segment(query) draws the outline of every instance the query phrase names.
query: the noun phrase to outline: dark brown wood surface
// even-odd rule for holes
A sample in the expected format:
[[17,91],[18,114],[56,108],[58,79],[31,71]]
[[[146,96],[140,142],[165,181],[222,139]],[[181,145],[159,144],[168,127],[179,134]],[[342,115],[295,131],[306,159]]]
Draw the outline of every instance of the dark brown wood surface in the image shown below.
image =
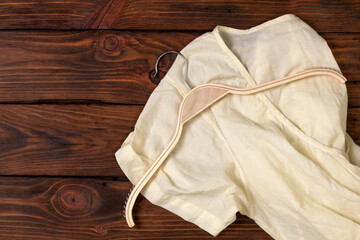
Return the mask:
[[197,30],[205,31],[216,25],[225,25],[240,28],[248,28],[280,15],[288,13],[293,13],[310,23],[318,32],[357,32],[360,28],[360,3],[356,0],[321,1],[305,0],[294,0],[284,1],[280,0],[268,1],[255,0],[251,1],[244,1],[232,0],[228,1],[220,0],[211,0],[205,1],[185,0],[181,1],[175,0],[89,0],[77,1],[73,0],[49,1],[4,0],[0,5],[0,29],[108,29],[151,30],[168,30],[172,31]]
[[[161,59],[159,76],[152,81],[148,76],[153,72],[156,59],[162,53],[168,50],[180,50],[202,33],[210,31],[217,25],[246,29],[286,13],[296,14],[316,30],[328,43],[347,81],[349,100],[347,131],[359,145],[360,142],[360,1],[248,1],[144,1],[99,0],[71,1],[24,1],[4,1],[0,3],[0,220],[0,239],[213,239],[210,235],[195,225],[158,206],[153,205],[140,194],[134,209],[135,228],[129,228],[122,215],[122,207],[131,184],[117,164],[114,154],[133,128],[149,96],[172,63],[176,55],[166,55]],[[273,239],[252,220],[238,213],[237,220],[220,233],[217,239]]]
[[[14,102],[29,103],[58,102],[86,103],[145,104],[149,96],[156,86],[151,80],[149,76],[154,70],[155,61],[159,55],[168,50],[180,50],[202,33],[200,32],[157,32],[101,30],[97,31],[23,31],[17,30],[13,31],[3,30],[0,34],[0,103]],[[345,77],[349,80],[347,84],[349,91],[349,106],[360,106],[360,77],[359,73],[360,65],[359,57],[360,49],[360,33],[321,33],[322,37],[326,39]],[[161,58],[159,65],[161,73],[155,80],[156,84],[171,65],[176,56],[175,54],[168,54]]]

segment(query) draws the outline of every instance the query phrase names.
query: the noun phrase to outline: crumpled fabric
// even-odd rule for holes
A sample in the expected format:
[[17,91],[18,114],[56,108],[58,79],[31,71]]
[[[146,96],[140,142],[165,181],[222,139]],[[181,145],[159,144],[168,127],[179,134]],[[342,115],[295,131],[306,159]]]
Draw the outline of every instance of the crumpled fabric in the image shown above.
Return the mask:
[[[360,239],[360,148],[346,132],[346,123],[348,99],[346,85],[340,84],[331,76],[313,76],[250,95],[237,95],[229,94],[203,111],[185,124],[180,140],[160,168],[140,193],[153,204],[162,207],[215,236],[236,220],[237,211],[252,219],[274,239],[318,239]],[[294,14],[286,14],[245,30],[218,25],[210,32],[203,33],[180,51],[189,60],[188,79],[193,88],[205,83],[215,83],[240,88],[247,88],[295,74],[311,68],[328,68],[342,73],[326,41],[305,22]],[[151,94],[132,131],[115,154],[118,165],[134,186],[168,144],[175,132],[179,107],[183,98],[190,90],[183,78],[185,63],[181,57],[177,56],[172,66]]]

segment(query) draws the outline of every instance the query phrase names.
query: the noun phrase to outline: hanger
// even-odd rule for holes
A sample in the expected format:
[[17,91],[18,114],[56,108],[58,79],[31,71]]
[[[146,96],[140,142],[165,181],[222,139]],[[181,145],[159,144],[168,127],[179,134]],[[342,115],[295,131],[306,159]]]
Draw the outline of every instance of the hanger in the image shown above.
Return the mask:
[[154,78],[157,74],[158,72],[157,65],[158,67],[158,63],[161,57],[168,53],[176,53],[181,56],[184,60],[185,62],[184,77],[184,81],[186,82],[190,89],[194,88],[189,84],[187,77],[188,62],[186,58],[185,59],[184,55],[179,52],[175,51],[167,51],[163,53],[157,58],[155,65],[155,71],[153,75]]
[[[268,82],[249,88],[236,88],[219,84],[203,84],[191,89],[183,99],[180,105],[178,113],[178,120],[175,133],[167,146],[148,169],[144,175],[134,187],[129,191],[123,210],[124,216],[129,227],[133,227],[135,224],[132,215],[132,210],[137,197],[148,181],[161,165],[176,145],[180,138],[184,124],[202,111],[228,94],[233,94],[244,95],[257,93],[268,89],[308,77],[318,75],[326,75],[335,78],[340,84],[344,84],[347,80],[344,76],[337,71],[325,68],[315,68],[303,71],[296,74]],[[175,52],[182,56],[186,63],[186,70],[187,68],[187,62],[181,53]],[[188,84],[185,77],[184,78]],[[156,63],[157,66],[158,61]]]

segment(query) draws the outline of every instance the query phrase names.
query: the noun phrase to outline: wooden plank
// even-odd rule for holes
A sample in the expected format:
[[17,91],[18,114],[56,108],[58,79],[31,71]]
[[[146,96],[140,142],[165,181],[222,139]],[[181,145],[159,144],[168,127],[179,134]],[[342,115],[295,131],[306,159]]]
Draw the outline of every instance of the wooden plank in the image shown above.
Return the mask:
[[54,1],[46,0],[42,1],[38,0],[33,1],[21,0],[6,0],[0,2],[0,29],[85,29],[92,25],[96,26],[96,20],[99,18],[103,18],[104,14],[109,10],[112,0],[83,0],[79,1],[71,0]]
[[81,1],[65,0],[57,2],[51,1],[38,1],[9,0],[1,2],[0,15],[0,29],[104,29],[171,30],[197,30],[202,31],[211,29],[216,25],[224,25],[237,28],[246,29],[284,14],[293,13],[307,22],[320,32],[359,32],[360,26],[360,1],[321,1],[297,0],[289,1],[285,5],[283,1],[263,1],[257,0],[249,2],[237,1],[225,1],[221,0],[201,1],[190,0],[184,1],[170,0],[138,0],[134,1],[116,0],[91,0]]
[[[207,239],[212,237],[211,235],[194,224],[186,221],[169,211],[150,202],[140,194],[137,200],[133,213],[136,226],[129,228],[122,214],[123,204],[131,186],[130,182],[124,182],[105,179],[74,178],[16,177],[0,177],[0,239],[4,240],[27,239],[75,239],[175,239],[180,237],[186,239]],[[251,219],[238,213],[236,221],[230,225],[218,235],[217,239],[273,239],[265,232]]]
[[[0,175],[26,175],[65,176],[115,176],[127,179],[117,163],[114,155],[130,132],[132,132],[135,124],[143,108],[143,105],[88,105],[70,104],[64,105],[48,104],[0,104]],[[348,132],[359,145],[360,143],[360,108],[349,108],[348,115]]]
[[[282,1],[263,1],[257,0],[249,2],[247,1],[224,1],[220,0],[206,1],[199,1],[189,0],[185,1],[151,0],[138,0],[134,1],[128,1],[124,8],[117,16],[105,16],[107,24],[101,24],[102,28],[122,29],[167,30],[207,30],[213,28],[214,25],[223,25],[243,29],[249,28],[284,14],[293,13],[308,23],[320,32],[359,32],[360,28],[360,2],[347,0],[345,1],[322,1],[296,0],[284,2]],[[119,8],[115,3],[113,9]],[[120,0],[114,2],[122,2]]]
[[136,120],[143,109],[143,105],[77,105],[37,104],[33,105],[21,104],[0,104],[0,164],[2,164],[0,175],[31,175],[92,176],[124,176],[117,163],[114,155],[128,134],[133,131]]
[[[154,69],[156,60],[162,53],[168,50],[180,50],[202,33],[158,32],[136,32],[103,30],[96,31],[0,31],[0,103],[26,102],[37,103],[47,103],[51,102],[74,103],[95,102],[129,104],[145,104],[149,96],[156,86],[149,78]],[[327,33],[321,35],[327,40],[344,75],[348,79],[349,97],[349,106],[360,106],[359,72],[360,68],[360,33],[339,34]],[[172,64],[177,54],[167,54],[160,61],[160,71],[155,83],[160,81]]]
[[[136,104],[144,104],[156,85],[150,80],[149,75],[154,68],[157,57],[166,50],[180,50],[192,40],[197,35],[186,33],[159,33],[153,32],[145,33],[113,31],[69,31],[65,32],[53,31],[0,31],[0,102],[65,102],[102,102]],[[159,70],[168,69],[175,58],[177,54],[168,54],[161,59]],[[158,74],[157,83],[164,73]]]

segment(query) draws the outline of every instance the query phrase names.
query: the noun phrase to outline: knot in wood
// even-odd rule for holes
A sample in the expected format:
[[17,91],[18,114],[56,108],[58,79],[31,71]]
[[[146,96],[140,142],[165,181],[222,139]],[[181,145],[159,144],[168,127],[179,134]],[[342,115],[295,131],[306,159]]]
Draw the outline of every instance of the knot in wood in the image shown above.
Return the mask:
[[61,201],[67,209],[78,210],[85,208],[87,204],[88,199],[86,197],[81,191],[73,190],[67,190],[66,192],[62,193],[61,197]]
[[107,36],[104,41],[104,49],[109,50],[107,51],[112,51],[116,49],[117,48],[119,44],[119,40],[114,36]]
[[106,235],[107,233],[107,229],[100,225],[101,226],[96,227],[96,232],[100,235]]
[[70,185],[65,185],[58,189],[53,196],[52,201],[53,206],[58,213],[65,217],[84,217],[92,213],[97,210],[100,206],[100,200],[98,195],[96,191],[84,185],[78,184],[68,184]]
[[[100,35],[98,39],[97,40],[97,46],[100,52],[105,55],[107,56],[114,57],[118,56],[121,52],[121,49],[125,47],[125,41],[124,37],[118,34],[111,32],[107,32],[105,33]],[[95,57],[99,58],[99,55]]]

